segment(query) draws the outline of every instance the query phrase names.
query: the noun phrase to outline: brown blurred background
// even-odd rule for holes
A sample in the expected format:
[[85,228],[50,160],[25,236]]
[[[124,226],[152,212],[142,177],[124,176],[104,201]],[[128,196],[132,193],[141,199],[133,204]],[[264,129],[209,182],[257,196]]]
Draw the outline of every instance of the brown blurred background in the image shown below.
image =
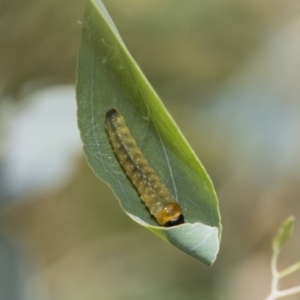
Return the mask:
[[[103,1],[130,51],[168,108],[209,173],[218,193],[224,230],[220,253],[214,266],[209,268],[163,241],[148,231],[134,223],[123,213],[109,188],[95,177],[85,160],[76,125],[75,86],[76,59],[85,5],[84,0],[7,0],[0,2],[0,273],[0,299],[11,300],[35,299],[48,300],[175,299],[241,300],[263,299],[269,291],[271,277],[269,267],[271,255],[271,240],[281,223],[290,215],[296,216],[296,226],[293,238],[282,254],[279,267],[285,267],[300,259],[299,227],[300,170],[300,1],[235,0],[217,1],[161,1],[153,0]],[[284,282],[282,287],[290,287],[300,283],[299,272]]]

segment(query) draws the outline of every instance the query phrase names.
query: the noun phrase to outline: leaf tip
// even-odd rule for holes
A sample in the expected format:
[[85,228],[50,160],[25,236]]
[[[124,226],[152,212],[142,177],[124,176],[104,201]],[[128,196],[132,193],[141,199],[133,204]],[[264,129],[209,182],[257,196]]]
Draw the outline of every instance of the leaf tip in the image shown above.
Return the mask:
[[293,216],[291,216],[285,220],[281,225],[277,233],[273,239],[272,247],[274,252],[280,252],[283,247],[289,239],[291,236],[293,232],[295,217]]

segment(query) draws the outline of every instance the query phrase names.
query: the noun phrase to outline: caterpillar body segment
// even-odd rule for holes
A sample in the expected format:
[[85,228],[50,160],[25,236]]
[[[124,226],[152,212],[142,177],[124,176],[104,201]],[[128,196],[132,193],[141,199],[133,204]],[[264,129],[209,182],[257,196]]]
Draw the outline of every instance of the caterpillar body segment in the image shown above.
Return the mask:
[[128,128],[123,117],[117,109],[113,108],[106,112],[105,126],[113,149],[120,164],[136,189],[150,212],[155,218],[159,225],[167,227],[182,224],[184,219],[180,205],[175,200],[152,168],[148,163],[146,159],[137,145]]

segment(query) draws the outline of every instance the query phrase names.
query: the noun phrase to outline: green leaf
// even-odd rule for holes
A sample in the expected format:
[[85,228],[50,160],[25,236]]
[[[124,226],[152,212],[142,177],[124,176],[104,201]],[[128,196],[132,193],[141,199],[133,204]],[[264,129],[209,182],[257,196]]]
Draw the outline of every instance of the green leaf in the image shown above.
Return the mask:
[[[125,212],[134,220],[189,254],[209,265],[213,263],[218,252],[221,234],[221,227],[218,201],[210,178],[149,83],[129,53],[116,28],[100,0],[89,0],[87,7],[83,24],[82,36],[78,59],[77,83],[78,123],[86,155],[89,163],[96,175],[110,185]],[[159,227],[148,211],[118,162],[112,150],[104,125],[105,114],[111,108],[116,108],[122,113],[129,128],[138,145],[152,167],[166,186],[182,207],[186,224],[169,228]]]
[[273,244],[272,245],[274,254],[275,253],[279,253],[282,249],[285,244],[289,239],[292,234],[294,225],[294,217],[292,216],[287,219],[287,220],[283,222],[273,240]]

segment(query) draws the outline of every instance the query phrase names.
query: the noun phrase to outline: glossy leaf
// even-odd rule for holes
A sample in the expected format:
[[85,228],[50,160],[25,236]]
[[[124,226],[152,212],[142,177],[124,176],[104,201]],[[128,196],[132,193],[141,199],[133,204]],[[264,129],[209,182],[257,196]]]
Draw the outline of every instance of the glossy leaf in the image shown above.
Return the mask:
[[[212,183],[205,170],[201,164],[151,86],[129,53],[116,28],[100,0],[89,0],[84,19],[81,43],[78,57],[77,84],[78,121],[85,152],[89,163],[96,175],[110,185],[125,212],[134,220],[184,251],[209,265],[213,263],[218,252],[221,234],[221,225],[217,198]],[[123,115],[130,130],[138,145],[152,167],[182,207],[186,224],[169,228],[159,227],[148,211],[118,162],[112,150],[104,125],[104,120],[106,112],[113,107],[118,109]]]

